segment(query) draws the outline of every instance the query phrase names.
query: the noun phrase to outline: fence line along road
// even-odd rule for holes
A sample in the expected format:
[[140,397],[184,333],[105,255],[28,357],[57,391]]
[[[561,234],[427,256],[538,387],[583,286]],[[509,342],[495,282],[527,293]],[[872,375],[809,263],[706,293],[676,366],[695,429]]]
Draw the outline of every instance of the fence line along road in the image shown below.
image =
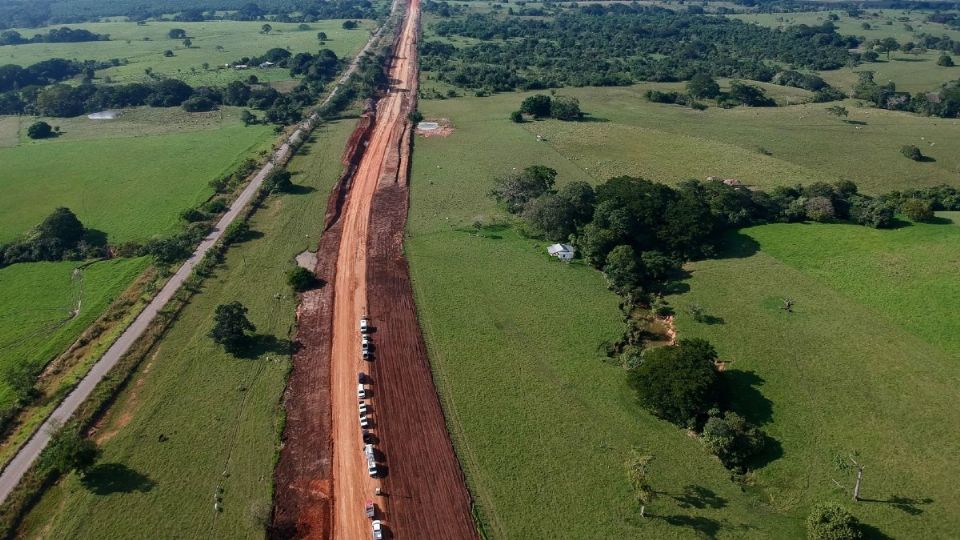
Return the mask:
[[[315,126],[320,116],[314,112],[273,154],[271,160],[262,167],[233,203],[228,211],[147,306],[95,364],[79,383],[61,402],[29,440],[17,453],[0,474],[0,503],[4,502],[52,438],[57,427],[66,423],[104,377],[143,334],[159,313],[189,277],[196,264],[200,262],[211,248],[222,236],[225,230],[246,208],[259,189],[266,176],[279,164],[284,163],[290,153],[293,144],[297,144],[306,137]],[[382,25],[353,60],[321,105],[326,105],[355,71],[361,58],[381,35],[386,25]],[[394,0],[393,11],[397,7]]]

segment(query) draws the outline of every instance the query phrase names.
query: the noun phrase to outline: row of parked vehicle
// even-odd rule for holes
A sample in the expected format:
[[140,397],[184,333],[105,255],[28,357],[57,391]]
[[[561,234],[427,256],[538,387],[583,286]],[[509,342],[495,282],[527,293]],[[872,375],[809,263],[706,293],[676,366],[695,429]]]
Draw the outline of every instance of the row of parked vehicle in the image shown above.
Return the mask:
[[[376,477],[379,473],[374,444],[376,439],[371,430],[370,407],[367,402],[369,395],[366,385],[372,383],[367,374],[361,371],[358,375],[358,386],[357,390],[359,413],[359,419],[364,446],[363,453],[367,463],[368,474],[372,477]],[[359,326],[361,338],[361,358],[365,361],[372,361],[374,348],[370,335],[372,329],[369,317],[365,315],[360,319]],[[376,517],[376,507],[372,500],[367,499],[365,507],[366,516],[371,520],[372,539],[377,540],[382,540],[384,532],[382,522]],[[377,488],[378,496],[381,490]]]

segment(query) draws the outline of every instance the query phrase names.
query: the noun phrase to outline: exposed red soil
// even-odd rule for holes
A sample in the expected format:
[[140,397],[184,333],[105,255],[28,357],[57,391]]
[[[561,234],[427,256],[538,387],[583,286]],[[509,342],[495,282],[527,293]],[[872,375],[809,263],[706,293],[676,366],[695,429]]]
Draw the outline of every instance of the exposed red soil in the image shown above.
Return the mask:
[[[325,230],[318,251],[317,275],[328,285],[305,296],[298,314],[297,350],[285,400],[288,416],[276,481],[273,538],[361,538],[370,536],[370,523],[363,511],[365,500],[374,499],[389,538],[478,538],[470,511],[469,493],[446,430],[418,323],[402,243],[402,235],[408,207],[408,179],[411,127],[406,117],[415,105],[417,71],[416,50],[419,20],[419,0],[411,0],[390,67],[391,90],[378,103],[372,125],[364,124],[351,139],[348,172],[331,195]],[[375,479],[367,475],[357,411],[357,372],[362,370],[372,376],[370,403],[381,475]],[[360,357],[358,319],[366,313],[373,318],[376,361],[364,362]],[[378,487],[386,493],[381,498],[373,495]]]

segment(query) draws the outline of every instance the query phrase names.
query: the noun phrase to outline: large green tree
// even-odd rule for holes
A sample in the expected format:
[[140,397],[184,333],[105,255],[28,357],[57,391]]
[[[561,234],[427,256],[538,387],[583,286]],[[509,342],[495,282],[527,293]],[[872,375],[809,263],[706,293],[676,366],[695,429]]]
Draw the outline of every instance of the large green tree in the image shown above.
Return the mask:
[[858,520],[845,508],[837,504],[827,503],[822,503],[814,506],[807,520],[807,536],[809,540],[859,540],[863,537]]
[[521,213],[528,202],[551,190],[555,182],[557,171],[546,166],[534,165],[526,168],[522,171],[512,173],[496,179],[490,194],[495,200],[506,205],[508,211],[512,213]]
[[717,354],[712,345],[703,339],[680,340],[676,345],[646,350],[642,364],[629,374],[630,385],[634,388],[641,404],[655,415],[682,426],[690,425],[699,417],[715,406],[718,398],[719,374],[715,366]]
[[720,93],[720,86],[714,79],[707,74],[702,73],[698,73],[691,78],[687,85],[687,91],[692,97],[700,99],[712,99],[717,97]]
[[521,104],[520,110],[524,113],[529,114],[537,118],[545,118],[551,116],[551,100],[550,96],[540,94],[527,97]]
[[253,332],[257,329],[254,324],[249,321],[246,315],[248,310],[243,304],[237,301],[226,304],[222,304],[216,307],[214,315],[214,326],[208,335],[217,343],[223,346],[226,351],[233,353],[240,349],[248,340],[248,332]]

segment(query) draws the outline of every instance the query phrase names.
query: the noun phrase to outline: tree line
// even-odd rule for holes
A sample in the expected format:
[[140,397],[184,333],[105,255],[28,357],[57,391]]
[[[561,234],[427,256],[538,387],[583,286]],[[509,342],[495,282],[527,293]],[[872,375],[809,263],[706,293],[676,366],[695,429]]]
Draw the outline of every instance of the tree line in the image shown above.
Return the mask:
[[35,34],[31,39],[24,38],[19,32],[12,30],[7,30],[0,33],[0,46],[13,45],[18,45],[32,43],[59,43],[78,42],[101,41],[110,41],[110,36],[106,34],[99,34],[83,29],[73,29],[66,27],[62,27],[58,29],[51,29],[45,34]]
[[[101,64],[57,59],[48,60],[26,68],[10,65],[0,67],[0,114],[32,114],[56,117],[70,117],[106,109],[138,106],[165,107],[181,106],[191,112],[209,111],[220,105],[243,106],[265,111],[265,120],[278,124],[289,124],[300,120],[302,108],[314,102],[328,82],[334,79],[343,62],[330,49],[323,49],[318,54],[302,53],[292,56],[285,49],[271,49],[263,57],[252,60],[272,58],[290,69],[291,76],[300,77],[300,84],[290,93],[282,94],[270,87],[235,81],[223,87],[194,87],[177,79],[161,79],[147,83],[133,83],[114,85],[95,85],[88,77]],[[45,87],[41,85],[65,80],[81,72],[86,75],[81,85],[53,84]]]
[[96,0],[6,0],[0,3],[0,28],[35,27],[53,24],[73,24],[81,22],[98,21],[104,17],[125,16],[134,21],[170,18],[181,21],[224,20],[254,21],[267,19],[279,22],[311,22],[324,19],[376,19],[386,13],[386,6],[366,0],[332,0],[321,2],[310,0],[213,0],[156,0],[149,2],[137,0],[114,0],[107,2]]
[[624,4],[612,4],[607,6],[591,5],[565,11],[551,19],[524,19],[496,14],[472,14],[462,18],[442,20],[434,24],[433,30],[442,37],[459,36],[482,40],[476,44],[458,47],[446,42],[426,41],[421,46],[421,65],[438,79],[461,87],[489,91],[503,91],[568,86],[607,86],[631,84],[638,81],[686,81],[698,72],[714,76],[770,81],[782,70],[777,64],[812,70],[835,69],[859,60],[859,55],[847,50],[859,46],[859,38],[839,35],[830,21],[818,26],[801,25],[781,30],[765,28],[733,19]]
[[960,79],[946,84],[936,92],[918,92],[912,95],[908,92],[898,92],[893,81],[882,84],[875,82],[873,71],[863,71],[858,73],[858,81],[854,88],[853,97],[868,101],[877,107],[890,110],[897,110],[914,112],[920,114],[951,118],[960,117]]

